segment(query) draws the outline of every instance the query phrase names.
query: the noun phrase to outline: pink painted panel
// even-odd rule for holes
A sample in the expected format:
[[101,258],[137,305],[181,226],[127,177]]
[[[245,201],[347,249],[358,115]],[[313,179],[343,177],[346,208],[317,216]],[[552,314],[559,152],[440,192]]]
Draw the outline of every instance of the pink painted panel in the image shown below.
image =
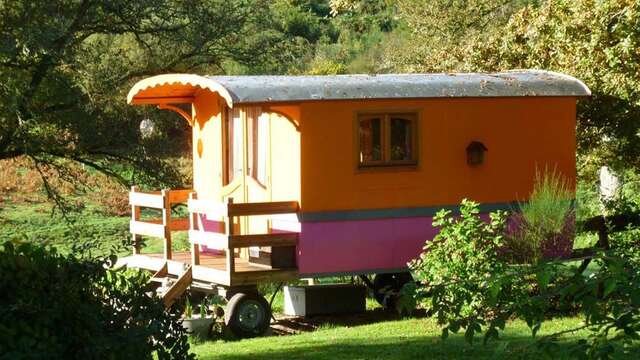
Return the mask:
[[[226,233],[225,223],[219,219],[209,219],[207,215],[199,214],[198,219],[198,226],[200,230],[208,232],[221,233]],[[206,253],[220,255],[224,254],[224,251],[217,249],[213,248],[209,248],[205,246],[200,246],[200,251]]]
[[[434,238],[438,231],[432,225],[432,217],[409,217],[372,220],[349,221],[303,222],[297,254],[297,260],[300,274],[344,273],[399,269],[406,267],[408,261],[415,258],[421,253],[425,242]],[[571,253],[575,230],[575,221],[570,217],[562,233],[557,235],[543,250],[546,258],[567,258]],[[509,217],[507,233],[518,231],[519,223],[517,218]],[[479,214],[483,220],[489,221],[489,214]]]
[[436,231],[432,226],[432,217],[414,217],[412,218],[384,219],[351,221],[309,222],[303,223],[297,253],[299,270],[301,274],[311,274],[353,272],[372,270],[397,269],[406,267],[406,263],[419,255],[425,242],[435,237]]

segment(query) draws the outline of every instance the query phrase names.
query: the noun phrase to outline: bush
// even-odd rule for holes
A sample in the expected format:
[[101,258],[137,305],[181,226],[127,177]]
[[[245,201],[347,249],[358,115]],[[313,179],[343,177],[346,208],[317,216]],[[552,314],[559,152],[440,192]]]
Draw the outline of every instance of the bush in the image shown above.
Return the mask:
[[[468,200],[463,200],[460,209],[460,215],[455,217],[451,210],[439,210],[432,223],[440,230],[434,239],[425,243],[424,250],[420,257],[409,264],[414,278],[424,286],[411,290],[412,284],[405,291],[414,291],[414,296],[418,304],[425,308],[436,316],[440,324],[444,325],[443,336],[447,335],[450,330],[455,332],[462,328],[466,328],[470,338],[498,313],[503,301],[510,301],[510,293],[505,284],[494,283],[492,279],[507,270],[507,265],[500,256],[504,243],[503,234],[505,230],[507,214],[503,212],[492,213],[488,223],[479,216],[479,204]],[[496,297],[500,291],[502,298]]]
[[7,241],[0,248],[0,347],[3,351],[3,358],[20,359],[47,358],[112,359],[152,359],[154,354],[160,359],[179,358],[191,358],[187,337],[175,313],[165,312],[160,300],[147,294],[147,278],[143,273],[108,269],[105,265],[116,260],[113,256],[108,260],[89,258],[73,254],[62,256],[53,249],[26,243],[15,245]]
[[514,318],[526,321],[534,338],[542,325],[560,310],[561,315],[569,309],[578,310],[585,321],[571,329],[564,329],[541,338],[537,343],[552,357],[556,352],[560,335],[584,329],[589,335],[575,343],[566,345],[575,358],[589,358],[608,359],[616,355],[619,347],[637,347],[640,336],[640,274],[638,270],[637,231],[626,231],[610,251],[597,253],[592,257],[596,265],[588,275],[583,274],[575,262],[555,259],[516,265],[508,264],[499,253],[504,243],[502,235],[505,227],[506,217],[504,213],[491,214],[489,223],[479,216],[478,204],[465,200],[460,207],[460,216],[456,217],[449,211],[440,211],[434,220],[434,225],[440,227],[440,232],[433,241],[427,242],[420,257],[410,263],[414,278],[422,284],[419,288],[411,282],[403,290],[412,294],[417,303],[435,315],[442,328],[442,337],[446,338],[450,332],[457,332],[464,329],[466,340],[471,343],[480,334],[484,333],[484,341],[497,339],[509,320]]
[[511,233],[506,238],[506,249],[511,261],[517,263],[525,263],[534,264],[545,258],[567,257],[571,252],[573,245],[575,217],[572,201],[574,194],[565,178],[556,171],[545,170],[544,172],[536,172],[534,187],[528,201],[520,204],[520,212],[513,216],[514,222]]

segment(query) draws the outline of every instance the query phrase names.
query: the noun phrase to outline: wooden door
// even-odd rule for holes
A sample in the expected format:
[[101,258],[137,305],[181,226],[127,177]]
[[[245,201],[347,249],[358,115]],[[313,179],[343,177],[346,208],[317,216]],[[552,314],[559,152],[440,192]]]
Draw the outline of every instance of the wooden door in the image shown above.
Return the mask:
[[[247,139],[247,174],[245,178],[245,185],[247,202],[269,202],[271,199],[270,195],[269,158],[269,115],[263,114],[260,108],[253,107],[246,110]],[[247,217],[246,225],[248,233],[255,234],[264,234],[268,233],[268,220],[264,217],[257,216]],[[254,247],[249,249],[249,257],[258,261],[262,252],[269,252],[264,248]]]
[[[222,202],[231,197],[235,203],[262,202],[270,202],[269,155],[269,115],[262,115],[261,107],[239,107],[229,111],[226,117],[223,130],[224,161],[224,182]],[[268,222],[264,217],[253,216],[241,218],[235,226],[238,234],[262,234],[268,232]],[[244,257],[248,257],[250,252],[257,257],[259,253],[259,249],[255,248],[241,253]]]

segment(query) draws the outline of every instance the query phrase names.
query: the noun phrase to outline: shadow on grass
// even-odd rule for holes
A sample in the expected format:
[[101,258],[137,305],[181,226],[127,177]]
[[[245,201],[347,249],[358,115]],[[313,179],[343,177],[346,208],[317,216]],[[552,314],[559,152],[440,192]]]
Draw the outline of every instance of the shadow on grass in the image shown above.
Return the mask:
[[[223,359],[230,360],[249,359],[253,360],[294,359],[473,359],[571,359],[570,347],[587,334],[583,332],[567,334],[556,344],[560,345],[550,354],[545,354],[530,335],[530,330],[523,322],[516,322],[509,325],[499,341],[491,341],[486,345],[482,345],[482,335],[477,336],[474,345],[467,344],[462,334],[451,334],[447,341],[440,338],[440,328],[433,319],[400,318],[396,315],[378,309],[358,315],[286,319],[279,322],[291,328],[297,325],[300,335],[286,336],[273,336],[237,341],[227,341],[207,342],[195,345],[193,349],[200,359]],[[550,334],[560,329],[573,327],[578,320],[570,318],[551,323],[541,332]],[[616,348],[615,359],[640,359],[640,347],[637,343],[626,355],[621,347]]]
[[[382,308],[377,308],[372,310],[368,310],[362,313],[324,316],[320,315],[307,317],[282,317],[272,324],[272,331],[274,335],[286,335],[313,331],[323,327],[334,327],[336,326],[349,327],[373,324],[389,321],[400,320],[406,318],[393,311],[386,310]],[[422,310],[417,310],[412,313],[411,318],[424,318],[428,317],[427,313]]]
[[[374,337],[367,339],[359,338],[355,339],[351,338],[319,339],[309,338],[302,341],[289,342],[285,345],[261,343],[252,345],[256,351],[245,351],[233,353],[204,353],[199,355],[202,360],[211,358],[231,360],[244,359],[260,360],[287,359],[535,359],[549,358],[554,359],[571,359],[569,348],[572,342],[561,343],[560,349],[551,354],[546,354],[538,349],[530,337],[518,336],[513,336],[484,345],[480,343],[473,345],[466,344],[461,337],[443,341],[438,337],[410,337],[395,336],[379,339]],[[636,350],[633,354],[623,354],[620,349],[615,359],[637,359],[640,352]]]

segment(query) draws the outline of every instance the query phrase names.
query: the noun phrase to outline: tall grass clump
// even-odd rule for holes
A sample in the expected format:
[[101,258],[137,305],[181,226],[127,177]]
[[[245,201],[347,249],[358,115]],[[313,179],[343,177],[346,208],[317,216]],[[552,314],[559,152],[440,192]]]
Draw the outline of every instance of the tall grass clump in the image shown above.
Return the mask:
[[544,258],[552,257],[566,257],[571,250],[573,243],[575,214],[573,203],[574,191],[567,179],[555,169],[550,170],[545,167],[544,171],[536,171],[534,186],[528,201],[519,203],[519,211],[514,217],[513,233],[508,237],[507,246],[510,254],[517,263],[535,263]]

